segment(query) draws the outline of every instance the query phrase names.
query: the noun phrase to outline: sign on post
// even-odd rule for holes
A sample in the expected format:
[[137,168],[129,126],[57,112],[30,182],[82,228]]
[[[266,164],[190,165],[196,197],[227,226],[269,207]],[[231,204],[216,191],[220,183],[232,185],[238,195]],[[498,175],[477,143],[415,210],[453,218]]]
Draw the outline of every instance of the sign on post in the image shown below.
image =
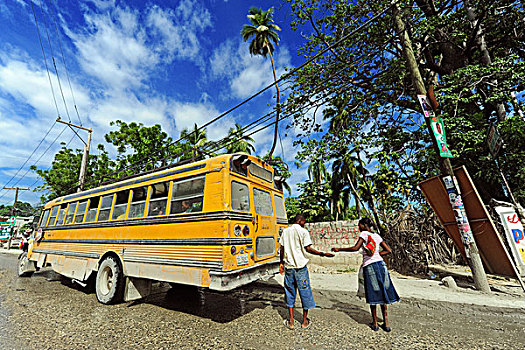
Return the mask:
[[442,157],[452,158],[453,157],[447,145],[445,132],[444,125],[442,117],[436,116],[432,107],[430,99],[425,95],[418,95],[418,99],[419,101],[425,117],[430,119],[431,126],[433,133],[434,138],[436,141],[439,151],[439,155]]
[[489,149],[489,151],[494,158],[496,157],[500,150],[503,143],[501,136],[498,130],[494,124],[492,124],[489,130],[487,141]]
[[518,215],[512,207],[497,206],[495,209],[505,230],[505,235],[518,269],[520,271],[520,275],[525,276],[525,231],[523,226],[519,219]]

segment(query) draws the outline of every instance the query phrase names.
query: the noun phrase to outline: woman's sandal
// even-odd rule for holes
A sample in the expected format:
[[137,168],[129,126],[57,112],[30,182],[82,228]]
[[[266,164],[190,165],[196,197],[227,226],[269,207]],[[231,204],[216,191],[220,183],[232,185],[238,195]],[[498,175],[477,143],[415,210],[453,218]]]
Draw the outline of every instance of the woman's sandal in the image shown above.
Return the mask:
[[373,324],[374,323],[370,323],[368,326],[374,331],[378,331],[379,329],[379,327],[378,326]]
[[383,323],[380,327],[386,332],[391,332],[391,328],[390,327],[386,327]]

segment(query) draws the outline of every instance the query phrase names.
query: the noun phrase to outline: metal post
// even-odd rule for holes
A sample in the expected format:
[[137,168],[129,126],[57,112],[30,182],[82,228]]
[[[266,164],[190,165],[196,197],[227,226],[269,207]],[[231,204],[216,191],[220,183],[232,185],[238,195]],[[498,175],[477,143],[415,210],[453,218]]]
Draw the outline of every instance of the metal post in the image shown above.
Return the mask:
[[[452,181],[452,187],[459,198],[457,209],[462,211],[465,217],[460,225],[458,221],[458,228],[467,254],[467,260],[472,272],[476,289],[486,292],[490,292],[490,287],[482,263],[477,246],[471,232],[469,223],[461,201],[459,186],[456,185],[456,181]],[[393,8],[396,30],[400,35],[401,42],[404,56],[416,90],[417,94],[427,95],[423,80],[420,73],[418,64],[414,55],[410,38],[400,14],[398,6],[394,4]],[[439,159],[441,171],[445,178],[450,177],[450,179],[455,180],[454,174],[450,160],[439,156],[440,154],[437,142],[433,136],[432,139],[434,148],[437,153]],[[433,133],[430,118],[425,118],[428,130],[431,136]]]

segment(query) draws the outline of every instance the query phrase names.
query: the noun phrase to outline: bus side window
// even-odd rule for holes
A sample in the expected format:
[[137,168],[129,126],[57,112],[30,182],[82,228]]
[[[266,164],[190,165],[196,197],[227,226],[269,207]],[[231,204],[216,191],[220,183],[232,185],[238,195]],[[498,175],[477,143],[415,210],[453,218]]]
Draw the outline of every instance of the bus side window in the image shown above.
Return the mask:
[[58,206],[54,206],[51,211],[51,215],[49,221],[48,226],[53,226],[55,223],[58,211],[60,207]]
[[232,181],[231,186],[231,204],[232,210],[235,210],[249,212],[250,210],[249,193],[248,186],[244,184],[234,181]]
[[132,197],[129,211],[128,218],[139,218],[144,216],[145,207],[147,191],[147,187],[139,187],[133,189]]
[[40,221],[39,226],[43,226],[44,227],[46,226],[48,217],[49,217],[50,211],[49,209],[45,209],[43,213]]
[[86,214],[85,223],[94,222],[95,220],[100,200],[100,197],[94,197],[96,198],[91,198],[89,202],[89,206],[88,210]]
[[102,221],[107,221],[109,218],[110,213],[112,205],[114,194],[108,194],[110,195],[103,196],[102,199],[100,208],[97,221],[99,222]]
[[205,177],[201,176],[195,178],[182,180],[173,182],[172,196],[171,203],[170,214],[175,214],[197,212],[201,212],[202,210],[204,193],[204,183]]
[[56,225],[62,225],[63,223],[66,212],[67,204],[62,204],[60,207],[57,217]]
[[76,208],[78,204],[78,202],[74,202],[76,203],[70,203],[68,208],[66,217],[64,225],[65,224],[69,224],[73,223],[73,220]]
[[77,211],[74,219],[74,223],[82,223],[87,206],[87,200],[81,201],[78,205]]
[[151,188],[150,197],[148,207],[148,216],[156,216],[165,215],[166,211],[168,196],[168,189],[169,183],[165,181],[164,183],[160,183],[150,186]]
[[120,220],[125,219],[127,206],[129,197],[129,190],[127,190],[123,191],[117,192],[113,211],[112,216],[112,220]]

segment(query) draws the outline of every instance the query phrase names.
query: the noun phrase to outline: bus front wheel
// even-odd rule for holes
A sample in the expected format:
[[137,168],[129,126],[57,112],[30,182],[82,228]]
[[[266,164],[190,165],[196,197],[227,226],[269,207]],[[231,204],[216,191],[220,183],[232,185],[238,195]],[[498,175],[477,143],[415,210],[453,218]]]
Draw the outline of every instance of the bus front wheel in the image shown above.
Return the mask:
[[121,266],[115,257],[109,256],[102,261],[99,267],[96,278],[96,285],[95,285],[97,300],[104,304],[112,304],[120,302],[123,298],[124,280]]

